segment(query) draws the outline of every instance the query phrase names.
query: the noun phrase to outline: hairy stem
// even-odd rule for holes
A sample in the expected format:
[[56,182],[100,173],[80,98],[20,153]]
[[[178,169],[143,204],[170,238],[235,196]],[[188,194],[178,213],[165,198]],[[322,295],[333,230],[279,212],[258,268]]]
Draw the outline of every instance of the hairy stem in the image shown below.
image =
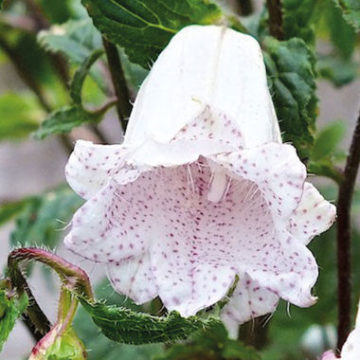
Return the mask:
[[33,248],[21,248],[12,251],[8,257],[8,274],[13,288],[21,295],[25,292],[29,299],[29,304],[24,319],[25,324],[30,331],[32,335],[37,341],[50,330],[51,324],[37,303],[29,287],[21,269],[21,264],[31,260],[40,262],[52,268],[58,275],[62,283],[62,291],[66,289],[79,296],[84,296],[89,302],[94,300],[90,283],[88,276],[82,269],[51,253],[41,249]]
[[269,26],[270,34],[274,37],[279,40],[284,40],[283,26],[282,11],[282,7],[281,0],[268,0],[266,1],[269,14]]
[[103,38],[103,43],[109,67],[111,77],[114,88],[115,94],[117,98],[116,108],[119,119],[123,132],[127,131],[126,130],[127,124],[127,119],[130,114],[132,107],[130,101],[130,96],[128,88],[126,82],[121,62],[116,45],[110,43],[107,39]]
[[360,161],[360,113],[353,136],[346,163],[344,173],[344,179],[339,188],[339,192],[337,208],[338,219],[337,224],[337,257],[338,279],[338,338],[337,349],[339,353],[350,331],[351,323],[351,294],[352,290],[351,277],[351,206],[354,189]]

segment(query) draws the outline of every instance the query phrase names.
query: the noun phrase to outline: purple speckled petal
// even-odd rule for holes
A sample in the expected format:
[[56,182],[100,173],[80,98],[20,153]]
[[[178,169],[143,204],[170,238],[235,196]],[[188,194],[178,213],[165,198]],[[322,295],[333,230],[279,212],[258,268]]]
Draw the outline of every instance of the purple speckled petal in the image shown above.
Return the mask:
[[246,274],[241,275],[238,283],[233,295],[222,311],[221,317],[225,324],[229,323],[228,328],[231,328],[231,324],[233,323],[237,326],[249,320],[275,311],[280,297],[271,291],[264,288],[260,287],[258,283],[254,281]]
[[335,206],[326,201],[312,184],[305,182],[304,187],[304,191],[300,202],[298,206],[294,211],[289,221],[289,230],[294,236],[305,244],[309,243],[313,237],[327,230],[335,220],[336,216],[336,210]]

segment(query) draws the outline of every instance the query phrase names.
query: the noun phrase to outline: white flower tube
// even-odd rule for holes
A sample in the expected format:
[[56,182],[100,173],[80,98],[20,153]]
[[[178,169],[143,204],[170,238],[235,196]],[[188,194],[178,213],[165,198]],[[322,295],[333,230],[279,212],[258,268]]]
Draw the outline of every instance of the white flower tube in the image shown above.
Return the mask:
[[74,215],[71,231],[65,241],[68,248],[83,257],[105,265],[113,287],[139,304],[159,296],[168,310],[177,310],[184,316],[192,315],[225,297],[238,274],[240,280],[233,296],[223,310],[223,319],[228,323],[241,323],[274,310],[280,297],[299,306],[309,306],[315,301],[310,292],[318,274],[316,262],[306,245],[316,235],[326,230],[335,219],[335,208],[326,201],[311,184],[305,182],[306,172],[293,147],[281,143],[278,124],[267,85],[264,65],[259,45],[253,38],[223,27],[211,26],[191,26],[180,31],[162,52],[140,90],[134,106],[124,144],[107,146],[78,141],[66,168],[67,182],[88,202]]

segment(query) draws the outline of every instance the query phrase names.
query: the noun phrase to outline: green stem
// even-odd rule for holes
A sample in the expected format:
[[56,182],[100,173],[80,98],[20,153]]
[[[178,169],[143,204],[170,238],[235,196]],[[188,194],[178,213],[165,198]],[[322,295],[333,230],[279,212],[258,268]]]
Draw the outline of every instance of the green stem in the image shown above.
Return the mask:
[[[51,253],[41,249],[33,248],[21,248],[12,251],[8,257],[8,274],[12,285],[19,295],[26,293],[29,299],[29,304],[25,316],[25,323],[37,341],[44,335],[50,331],[51,324],[37,303],[33,295],[21,270],[21,264],[30,260],[40,262],[52,268],[58,275],[62,283],[62,289],[61,296],[71,297],[69,304],[75,301],[72,297],[76,294],[78,296],[83,296],[91,302],[94,300],[90,283],[88,276],[82,269]],[[59,316],[61,317],[64,311],[70,310],[65,307],[59,310]]]
[[109,69],[115,93],[117,100],[116,107],[118,116],[123,132],[125,133],[127,125],[127,119],[131,113],[132,107],[130,100],[130,96],[128,88],[126,82],[121,62],[118,51],[115,45],[108,41],[107,39],[103,38],[103,43],[106,55],[108,61]]

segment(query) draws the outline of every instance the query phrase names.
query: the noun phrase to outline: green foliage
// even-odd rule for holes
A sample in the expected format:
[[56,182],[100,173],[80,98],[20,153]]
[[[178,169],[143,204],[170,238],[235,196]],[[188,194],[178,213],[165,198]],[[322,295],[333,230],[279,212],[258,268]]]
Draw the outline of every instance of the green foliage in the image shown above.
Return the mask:
[[104,112],[91,112],[87,111],[78,105],[72,105],[63,107],[50,114],[48,118],[42,123],[40,128],[35,132],[35,137],[38,139],[42,139],[52,134],[57,134],[70,132],[73,128],[81,126],[88,123],[92,123],[95,124],[102,120]]
[[297,149],[301,157],[308,157],[310,153],[314,140],[314,136],[317,99],[315,93],[316,87],[314,75],[314,57],[312,53],[306,45],[301,39],[294,38],[290,40],[281,42],[268,36],[264,41],[265,52],[264,53],[264,58],[267,71],[269,85],[279,121],[284,141],[293,143]]
[[172,342],[185,339],[193,332],[200,329],[210,328],[220,321],[212,317],[207,320],[203,320],[197,317],[182,318],[177,312],[172,312],[165,317],[158,317],[143,313],[133,311],[124,307],[119,307],[111,305],[106,305],[102,303],[89,303],[84,299],[80,299],[84,308],[92,317],[96,325],[100,327],[103,334],[113,341],[129,344],[144,344],[151,343]]
[[29,201],[28,199],[24,199],[19,201],[2,203],[0,206],[0,226],[7,222],[11,220],[22,211]]
[[340,142],[343,138],[345,134],[345,126],[344,122],[339,121],[332,123],[327,126],[320,132],[317,135],[313,149],[312,155],[312,159],[316,161],[332,155],[336,150]]
[[77,70],[74,75],[73,79],[70,86],[70,95],[74,104],[82,106],[82,90],[86,76],[87,76],[92,66],[100,57],[103,53],[103,49],[98,49],[91,53],[88,58],[85,59],[81,65]]
[[342,11],[343,16],[346,21],[358,32],[360,31],[360,2],[357,0],[333,0],[335,3]]
[[317,71],[320,76],[331,81],[335,86],[339,87],[347,84],[354,80],[358,76],[359,72],[359,64],[353,61],[347,60],[335,55],[330,55],[326,56],[319,56],[317,63]]
[[320,1],[318,0],[285,0],[282,2],[283,6],[283,27],[286,40],[294,37],[298,37],[302,39],[309,44],[314,44],[315,38],[314,27],[313,23],[314,19],[317,15]]
[[124,48],[126,53],[129,57],[130,61],[141,65],[145,68],[149,67],[169,41],[174,34],[183,27],[192,24],[210,24],[220,19],[221,15],[221,11],[219,7],[207,0],[174,0],[170,2],[163,0],[83,0],[83,4],[87,7],[88,12],[93,19],[95,26],[107,37],[112,41]]
[[195,360],[199,359],[206,360],[224,360],[228,359],[235,360],[259,360],[260,358],[259,354],[253,349],[236,340],[229,339],[227,332],[222,324],[220,323],[202,331],[201,329],[192,336],[191,341],[181,344],[177,344],[173,346],[167,351],[165,355],[156,358],[156,360]]
[[38,358],[35,354],[34,360],[39,360],[43,359],[52,360],[84,360],[87,358],[84,346],[73,329],[69,328],[62,334],[54,339],[51,345],[47,349],[44,355],[40,355]]
[[14,326],[17,319],[19,318],[26,308],[28,304],[28,300],[25,294],[19,298],[13,294],[11,294],[4,289],[0,289],[0,352],[3,346]]
[[16,220],[16,226],[11,236],[11,243],[13,247],[26,246],[32,246],[39,245],[53,248],[56,244],[61,234],[60,230],[64,228],[74,211],[82,204],[82,200],[69,188],[64,186],[52,191],[48,192],[43,195],[31,197],[25,200],[25,204],[21,212]]
[[17,94],[13,93],[6,93],[0,97],[0,140],[17,139],[27,136],[38,127],[41,121],[43,114],[35,97],[30,93]]
[[[119,360],[149,360],[155,355],[159,355],[162,353],[163,345],[159,344],[133,345],[115,343],[106,337],[101,333],[88,314],[83,308],[80,308],[77,313],[74,323],[74,328],[81,339],[85,342],[86,348],[91,350],[88,353],[88,360]],[[99,298],[106,299],[106,303],[125,307],[133,310],[134,311],[141,311],[141,308],[130,301],[129,298],[120,295],[115,292],[108,281],[109,280],[103,280],[95,289],[95,295]]]
[[330,1],[324,12],[325,19],[326,19],[330,35],[330,39],[332,43],[336,49],[338,54],[342,58],[346,60],[350,59],[354,51],[356,43],[356,34],[354,30],[343,18],[340,9],[334,6],[333,2]]

